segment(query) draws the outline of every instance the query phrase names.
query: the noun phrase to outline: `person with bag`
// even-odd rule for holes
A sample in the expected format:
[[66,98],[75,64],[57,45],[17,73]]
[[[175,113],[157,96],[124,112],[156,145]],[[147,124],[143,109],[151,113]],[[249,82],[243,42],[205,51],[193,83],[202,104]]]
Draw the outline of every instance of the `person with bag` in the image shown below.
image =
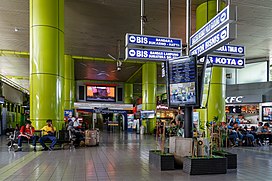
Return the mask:
[[[55,130],[56,130],[53,126],[52,121],[53,120],[49,119],[45,122],[48,124],[41,129],[43,131],[43,135],[39,140],[39,141],[43,148],[42,151],[46,151],[48,150],[52,151],[53,150],[55,145],[57,142],[57,138],[55,136]],[[52,143],[51,144],[48,149],[44,142],[49,139]]]

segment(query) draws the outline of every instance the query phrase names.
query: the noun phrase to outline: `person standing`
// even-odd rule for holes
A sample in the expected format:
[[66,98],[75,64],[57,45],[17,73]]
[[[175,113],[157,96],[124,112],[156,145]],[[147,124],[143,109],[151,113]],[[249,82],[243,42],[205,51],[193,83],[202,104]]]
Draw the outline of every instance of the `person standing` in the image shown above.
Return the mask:
[[[53,150],[55,145],[57,142],[57,138],[55,136],[55,130],[56,130],[53,126],[52,121],[53,120],[49,119],[45,122],[48,124],[41,129],[43,131],[43,135],[39,140],[39,141],[43,148],[42,151],[51,150]],[[49,139],[52,142],[49,148],[46,146],[44,142]]]
[[18,151],[22,151],[22,142],[25,138],[25,140],[29,140],[32,139],[33,143],[33,151],[36,152],[36,142],[37,136],[34,135],[35,131],[34,127],[31,125],[31,121],[26,121],[25,125],[20,128],[20,133],[18,137],[18,150],[17,148],[16,152]]

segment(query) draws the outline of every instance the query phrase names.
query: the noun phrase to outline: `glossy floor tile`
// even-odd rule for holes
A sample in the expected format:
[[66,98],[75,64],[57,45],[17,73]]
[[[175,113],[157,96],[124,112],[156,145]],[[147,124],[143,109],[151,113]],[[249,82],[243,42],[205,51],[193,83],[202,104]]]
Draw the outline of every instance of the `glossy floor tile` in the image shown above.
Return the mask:
[[90,147],[68,150],[58,150],[42,152],[43,151],[33,152],[31,148],[26,148],[28,145],[23,145],[27,151],[19,152],[7,151],[6,136],[1,136],[0,141],[0,180],[18,181],[21,180],[30,181],[35,180],[42,181],[53,180],[51,181],[60,180],[67,181],[71,180],[80,181],[98,180],[127,181],[156,181],[161,180],[165,181],[178,180],[186,180],[190,181],[199,180],[219,181],[246,180],[253,180],[264,181],[272,179],[272,146],[256,147],[243,147],[233,148],[228,151],[238,154],[238,170],[229,170],[227,174],[209,175],[191,176],[185,173],[181,170],[167,171],[159,171],[149,166],[148,161],[148,150],[155,149],[157,145],[153,136],[121,133],[103,133],[99,147]]

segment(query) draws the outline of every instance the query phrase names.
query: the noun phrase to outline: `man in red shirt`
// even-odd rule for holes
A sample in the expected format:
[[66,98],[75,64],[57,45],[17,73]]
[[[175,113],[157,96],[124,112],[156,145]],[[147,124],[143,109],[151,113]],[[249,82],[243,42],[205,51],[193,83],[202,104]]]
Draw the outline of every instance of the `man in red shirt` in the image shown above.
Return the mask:
[[35,135],[34,134],[35,130],[34,127],[31,126],[31,121],[26,121],[25,125],[21,127],[20,131],[20,135],[18,137],[18,149],[15,151],[22,151],[22,141],[23,139],[28,140],[32,139],[33,143],[33,147],[34,147],[33,151],[36,152],[36,139],[37,139]]

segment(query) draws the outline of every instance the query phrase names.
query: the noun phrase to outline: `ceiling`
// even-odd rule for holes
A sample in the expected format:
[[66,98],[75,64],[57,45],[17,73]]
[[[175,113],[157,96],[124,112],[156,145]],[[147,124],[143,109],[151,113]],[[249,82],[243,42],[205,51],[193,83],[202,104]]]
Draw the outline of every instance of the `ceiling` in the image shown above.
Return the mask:
[[[140,34],[140,0],[65,0],[65,54],[76,56],[94,57],[104,59],[104,61],[95,61],[95,59],[75,59],[75,80],[100,80],[120,82],[130,82],[136,85],[141,85],[141,70],[142,62],[128,61],[123,62],[121,71],[116,71],[116,62],[109,59],[108,54],[117,57],[118,53],[117,48],[118,42],[121,42],[121,58],[124,57],[124,38],[126,33]],[[246,58],[250,59],[264,57],[269,57],[272,49],[272,1],[262,0],[232,0],[232,3],[238,6],[238,37],[232,44],[246,45]],[[15,0],[1,0],[0,13],[0,49],[16,51],[29,52],[29,1]],[[145,5],[145,9],[147,20],[145,26],[145,34],[163,36],[167,36],[167,0],[146,0]],[[0,56],[0,74],[8,77],[25,87],[28,88],[29,64],[28,58],[22,58],[22,56],[5,56]],[[171,36],[185,40],[185,0],[171,0]],[[206,0],[192,0],[192,31],[195,32],[195,6]],[[160,67],[158,63],[158,83],[165,83],[164,78],[161,78]]]

